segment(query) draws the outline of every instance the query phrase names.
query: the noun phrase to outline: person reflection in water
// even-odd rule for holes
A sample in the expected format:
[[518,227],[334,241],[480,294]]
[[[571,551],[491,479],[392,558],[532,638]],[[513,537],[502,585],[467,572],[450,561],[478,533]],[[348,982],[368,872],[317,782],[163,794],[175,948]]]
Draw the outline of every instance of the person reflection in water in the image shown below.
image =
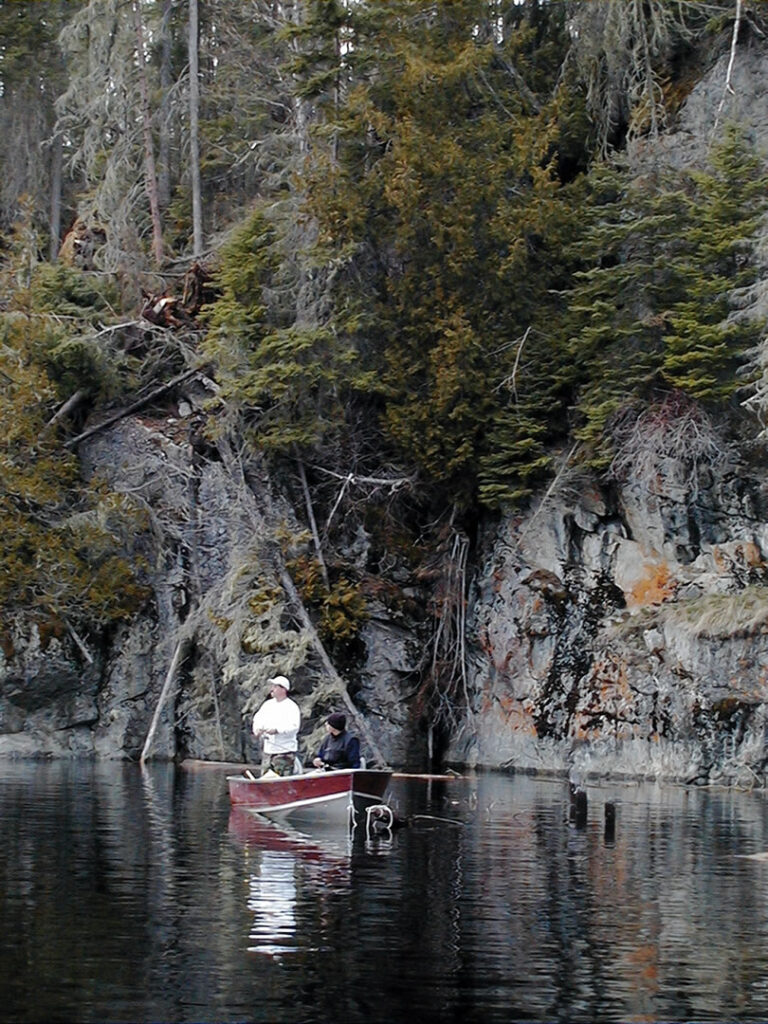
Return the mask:
[[260,873],[250,875],[248,907],[254,914],[254,921],[250,933],[249,951],[273,955],[294,951],[296,947],[297,922],[296,917],[297,890],[295,857],[288,852],[263,850],[261,854]]
[[297,737],[301,721],[300,710],[297,704],[288,697],[290,682],[285,676],[279,675],[269,680],[271,697],[265,701],[254,716],[252,727],[255,738],[263,738],[262,773],[270,770],[281,776],[294,774],[297,751]]
[[358,739],[346,730],[346,716],[339,712],[334,712],[327,717],[326,724],[327,734],[318,751],[313,763],[315,768],[338,769],[359,768],[361,763],[360,758],[360,748]]

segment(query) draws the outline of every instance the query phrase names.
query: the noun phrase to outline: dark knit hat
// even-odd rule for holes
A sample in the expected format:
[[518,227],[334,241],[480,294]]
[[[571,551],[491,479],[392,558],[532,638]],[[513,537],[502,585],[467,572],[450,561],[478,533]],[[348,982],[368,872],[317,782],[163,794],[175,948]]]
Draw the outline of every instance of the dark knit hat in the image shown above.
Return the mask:
[[346,724],[346,717],[343,713],[335,712],[328,716],[327,720],[327,724],[333,728],[340,731],[344,731]]

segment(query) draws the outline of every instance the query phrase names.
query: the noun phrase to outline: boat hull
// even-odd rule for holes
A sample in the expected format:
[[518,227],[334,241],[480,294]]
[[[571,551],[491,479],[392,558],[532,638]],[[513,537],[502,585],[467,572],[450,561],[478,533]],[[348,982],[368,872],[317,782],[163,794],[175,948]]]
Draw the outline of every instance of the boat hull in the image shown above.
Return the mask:
[[244,775],[228,777],[230,801],[233,806],[247,808],[274,820],[295,822],[299,821],[356,824],[364,815],[366,808],[382,803],[391,777],[391,771],[368,769],[350,769],[346,770],[309,772],[304,774],[279,777],[249,779]]

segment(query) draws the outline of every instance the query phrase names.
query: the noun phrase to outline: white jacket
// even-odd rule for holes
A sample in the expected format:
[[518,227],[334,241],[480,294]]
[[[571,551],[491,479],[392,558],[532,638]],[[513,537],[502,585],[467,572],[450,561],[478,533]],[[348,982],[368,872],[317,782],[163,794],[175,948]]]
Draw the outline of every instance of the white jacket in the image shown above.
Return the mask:
[[298,706],[290,697],[286,697],[280,701],[273,698],[267,699],[254,716],[252,728],[255,735],[261,730],[277,729],[276,733],[263,735],[263,750],[264,754],[293,753],[297,751],[297,736],[300,726],[300,711]]

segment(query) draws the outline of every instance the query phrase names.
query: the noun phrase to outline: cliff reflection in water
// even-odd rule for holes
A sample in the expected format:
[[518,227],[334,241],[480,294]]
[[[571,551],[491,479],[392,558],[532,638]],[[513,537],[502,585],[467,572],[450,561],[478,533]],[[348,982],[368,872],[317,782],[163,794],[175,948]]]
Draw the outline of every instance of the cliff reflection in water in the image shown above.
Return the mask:
[[[0,766],[0,988],[0,1021],[314,1021],[327,1018],[368,1024],[401,1019],[483,1021],[751,1020],[768,1018],[768,864],[759,856],[768,849],[768,816],[764,794],[636,786],[591,787],[584,828],[570,820],[567,784],[524,777],[481,776],[438,783],[400,780],[393,784],[392,800],[411,824],[384,839],[282,829],[229,807],[223,771],[74,763]],[[605,837],[605,802],[616,805],[615,838]]]

